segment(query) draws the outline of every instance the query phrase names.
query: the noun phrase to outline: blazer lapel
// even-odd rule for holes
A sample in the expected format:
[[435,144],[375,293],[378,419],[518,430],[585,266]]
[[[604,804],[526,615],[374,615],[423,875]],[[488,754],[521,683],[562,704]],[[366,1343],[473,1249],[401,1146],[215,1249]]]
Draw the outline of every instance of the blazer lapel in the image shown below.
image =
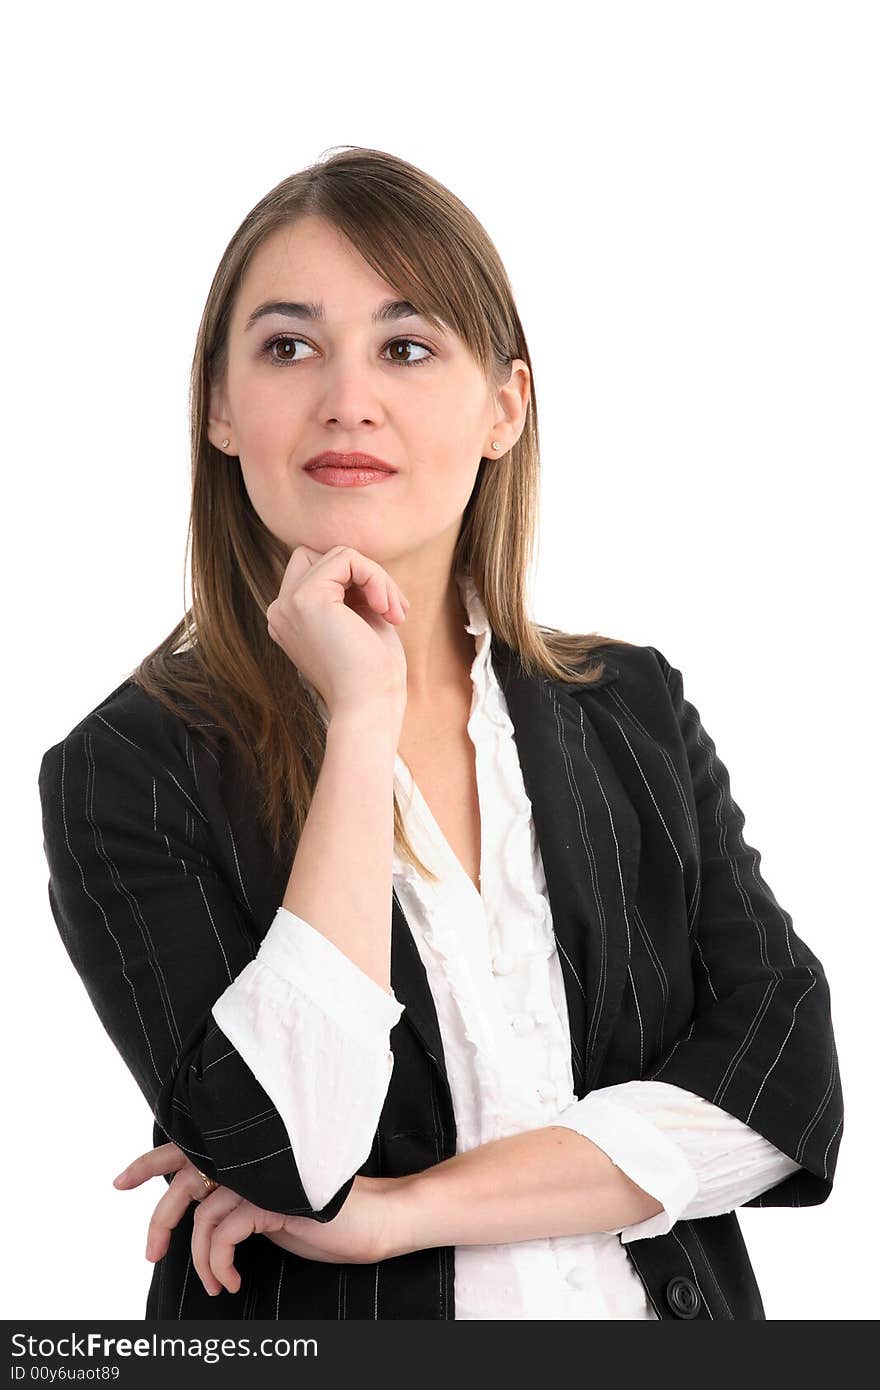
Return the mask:
[[493,635],[493,657],[505,695],[544,866],[569,1015],[575,1093],[579,1099],[594,1086],[604,1060],[627,975],[631,947],[629,919],[637,883],[641,838],[638,816],[588,714],[591,693],[616,679],[620,670],[606,657],[604,674],[589,688],[524,674],[517,655]]
[[394,994],[405,1006],[402,1017],[413,1030],[437,1068],[452,1104],[451,1091],[447,1074],[441,1034],[432,995],[424,966],[407,920],[394,890],[392,890],[391,969],[391,983]]
[[[594,1085],[604,1060],[626,978],[629,959],[629,919],[638,873],[640,830],[638,817],[587,713],[589,694],[584,688],[525,674],[515,653],[493,633],[491,658],[506,700],[545,871],[568,1008],[575,1093],[579,1099]],[[422,1042],[449,1091],[440,1030],[426,974],[402,908],[394,894],[392,908],[392,988],[405,1007],[403,1016]],[[607,657],[603,675],[591,691],[615,679],[619,671]]]

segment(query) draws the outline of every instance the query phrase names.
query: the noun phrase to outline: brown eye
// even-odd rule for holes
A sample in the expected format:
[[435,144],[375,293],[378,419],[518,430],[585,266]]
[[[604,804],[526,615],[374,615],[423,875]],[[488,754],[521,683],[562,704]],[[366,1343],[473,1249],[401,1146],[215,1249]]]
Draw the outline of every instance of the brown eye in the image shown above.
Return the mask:
[[[398,339],[393,341],[388,346],[392,351],[392,360],[396,360],[398,365],[409,366],[420,365],[434,355],[431,350],[424,345],[414,340],[402,339]],[[413,347],[421,348],[428,353],[429,357],[412,360],[402,360],[394,356],[396,349],[406,348],[408,349]]]
[[[403,339],[396,339],[385,345],[384,351],[392,350],[392,360],[395,365],[406,367],[418,366],[429,363],[436,355],[432,349],[417,340]],[[265,343],[262,351],[272,365],[279,366],[296,365],[303,359],[294,357],[296,345],[310,346],[305,340],[286,334],[276,334]],[[408,349],[419,348],[428,356],[404,360],[398,353],[401,348]]]
[[[299,344],[309,346],[303,340],[287,335],[280,334],[273,337],[265,344],[264,351],[274,365],[285,365],[290,362],[294,363],[299,360],[294,357],[295,348]],[[275,352],[276,347],[282,349],[279,353]]]

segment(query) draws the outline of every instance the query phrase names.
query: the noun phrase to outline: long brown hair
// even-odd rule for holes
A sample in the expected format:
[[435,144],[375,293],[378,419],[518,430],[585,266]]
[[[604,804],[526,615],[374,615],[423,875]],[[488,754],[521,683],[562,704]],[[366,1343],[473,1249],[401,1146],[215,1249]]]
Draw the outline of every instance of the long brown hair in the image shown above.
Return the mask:
[[[128,678],[190,724],[194,709],[208,718],[200,727],[224,729],[251,767],[260,795],[260,814],[276,853],[292,859],[308,811],[325,749],[325,724],[291,661],[267,633],[266,610],[277,595],[292,551],[266,528],[250,503],[237,458],[227,457],[207,439],[207,418],[211,383],[223,380],[228,360],[228,329],[243,275],[251,257],[269,235],[308,214],[320,215],[344,233],[366,261],[430,322],[444,321],[466,342],[494,391],[509,379],[514,357],[532,365],[509,281],[496,248],[478,220],[446,187],[412,164],[375,148],[346,147],[283,180],[249,211],[225,249],[208,294],[195,345],[190,384],[192,487],[188,538],[192,543],[192,606],[169,635],[131,672]],[[603,673],[601,659],[578,671],[593,649],[616,640],[595,634],[575,635],[534,624],[527,615],[526,577],[537,532],[539,496],[539,442],[534,376],[523,433],[502,463],[482,458],[453,556],[453,574],[469,573],[487,612],[491,630],[518,654],[524,671],[587,686]],[[437,881],[409,843],[395,794],[394,827],[397,851],[420,872]]]

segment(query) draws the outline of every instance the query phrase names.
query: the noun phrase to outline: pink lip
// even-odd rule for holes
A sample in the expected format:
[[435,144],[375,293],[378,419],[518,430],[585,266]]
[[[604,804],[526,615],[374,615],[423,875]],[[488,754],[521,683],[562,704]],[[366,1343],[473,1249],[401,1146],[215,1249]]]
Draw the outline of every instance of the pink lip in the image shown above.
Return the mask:
[[307,471],[312,471],[317,468],[327,466],[338,469],[343,468],[350,468],[362,471],[380,471],[392,473],[397,471],[393,466],[378,458],[369,454],[358,451],[343,452],[337,451],[323,451],[309,460],[304,466]]
[[388,482],[394,475],[391,471],[364,468],[321,466],[307,469],[308,474],[317,482],[335,487],[350,488],[361,487],[374,483]]

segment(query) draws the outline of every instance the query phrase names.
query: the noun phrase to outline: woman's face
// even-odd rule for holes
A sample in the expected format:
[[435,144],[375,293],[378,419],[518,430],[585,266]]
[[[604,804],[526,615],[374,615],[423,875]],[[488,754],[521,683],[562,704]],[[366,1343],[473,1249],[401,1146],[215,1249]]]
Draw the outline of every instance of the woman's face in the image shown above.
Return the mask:
[[[209,437],[218,449],[229,438],[226,454],[238,456],[250,502],[268,529],[292,549],[300,543],[322,551],[347,543],[381,563],[418,552],[450,555],[482,456],[499,459],[520,435],[528,403],[529,377],[527,365],[517,359],[510,381],[494,400],[482,371],[462,340],[449,329],[439,332],[414,312],[373,321],[384,302],[401,298],[332,224],[312,214],[268,237],[250,263],[239,292],[229,330],[229,364],[226,380],[211,391]],[[323,450],[367,452],[399,469],[390,480],[363,487],[329,487],[302,470],[305,462]],[[299,306],[297,311],[274,310],[253,317],[262,306],[281,301]],[[321,318],[304,316],[303,305],[323,305]]]

